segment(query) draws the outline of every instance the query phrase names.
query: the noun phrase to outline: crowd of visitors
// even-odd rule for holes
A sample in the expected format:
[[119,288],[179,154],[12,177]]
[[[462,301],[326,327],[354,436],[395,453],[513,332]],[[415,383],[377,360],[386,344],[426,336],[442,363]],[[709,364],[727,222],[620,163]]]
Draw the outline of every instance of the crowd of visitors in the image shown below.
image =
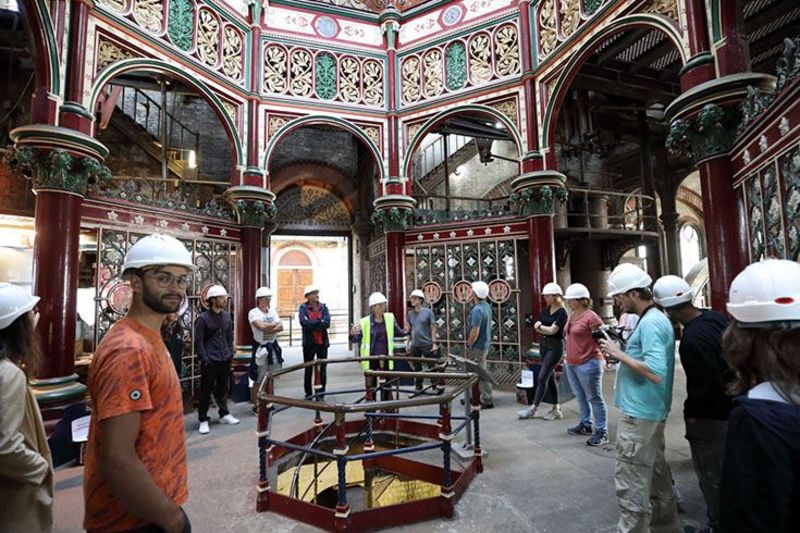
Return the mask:
[[[672,406],[677,324],[682,328],[678,352],[686,378],[687,393],[683,413],[693,464],[708,513],[708,532],[793,532],[800,514],[800,263],[769,259],[749,265],[731,284],[727,308],[731,322],[718,312],[697,308],[691,286],[679,276],[664,276],[654,282],[642,268],[624,262],[608,278],[609,296],[626,319],[621,342],[605,333],[587,287],[575,282],[564,291],[554,282],[543,287],[544,305],[533,329],[540,335],[541,365],[532,404],[516,414],[521,419],[535,419],[549,388],[555,401],[543,420],[563,419],[555,373],[561,365],[578,402],[579,420],[566,433],[587,436],[589,447],[609,444],[608,418],[602,383],[605,370],[618,363],[613,402],[621,413],[615,434],[615,484],[619,513],[617,532],[680,532],[671,472],[665,457],[665,422]],[[109,330],[96,350],[88,382],[92,411],[84,477],[86,531],[191,531],[191,524],[182,507],[187,498],[186,450],[181,386],[185,328],[178,314],[195,264],[183,244],[170,236],[152,235],[138,240],[128,252],[121,272],[133,292],[129,313]],[[38,299],[16,285],[0,282],[0,525],[14,531],[49,531],[52,527],[53,469],[40,412],[27,382],[36,369],[40,354],[35,333]],[[233,330],[226,288],[214,284],[204,295],[204,309],[194,324],[194,348],[200,362],[199,433],[209,434],[212,395],[222,424],[239,424],[226,407],[232,379]],[[436,315],[425,304],[425,293],[414,289],[404,327],[387,308],[387,297],[379,291],[368,296],[369,313],[351,327],[350,338],[357,346],[363,369],[393,369],[394,338],[408,334],[411,357],[429,357],[437,355]],[[247,314],[253,335],[250,376],[254,392],[269,370],[283,362],[277,335],[283,328],[268,287],[260,287],[255,294],[257,305]],[[316,287],[308,286],[298,313],[303,333],[303,361],[307,363],[328,358],[330,314]],[[472,304],[464,332],[466,357],[485,368],[491,340],[492,311],[486,282],[472,282]],[[304,374],[304,396],[320,400],[326,388],[325,365],[308,364]],[[479,381],[481,408],[495,407],[491,383]],[[381,388],[381,400],[391,400],[391,391],[367,376],[366,390]],[[430,383],[433,394],[442,392],[439,383]],[[416,379],[416,389],[423,394],[424,380]]]

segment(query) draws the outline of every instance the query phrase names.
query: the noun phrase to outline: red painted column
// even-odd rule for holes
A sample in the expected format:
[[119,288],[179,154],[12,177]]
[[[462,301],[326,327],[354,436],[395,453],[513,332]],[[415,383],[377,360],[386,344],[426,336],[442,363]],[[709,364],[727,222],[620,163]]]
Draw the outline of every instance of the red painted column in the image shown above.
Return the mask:
[[387,297],[389,301],[389,311],[394,314],[399,324],[402,324],[405,310],[405,302],[404,295],[405,291],[404,282],[405,278],[404,247],[404,233],[397,231],[390,231],[386,233],[386,267],[387,271],[386,282]]
[[[553,219],[552,215],[539,215],[528,218],[527,225],[529,244],[529,271],[531,283],[532,301],[534,314],[542,306],[541,291],[546,284],[555,281],[555,253]],[[534,296],[538,298],[533,300]]]
[[720,1],[720,15],[721,31],[723,39],[721,44],[716,51],[719,73],[720,77],[732,74],[749,71],[749,47],[744,33],[743,14],[740,9],[743,2],[727,1]]
[[61,117],[60,125],[90,135],[94,119],[92,111],[84,108],[82,104],[83,96],[83,88],[86,60],[87,34],[88,20],[90,7],[88,3],[81,0],[73,0],[70,5],[69,64],[65,101],[60,108]]
[[681,79],[681,88],[684,92],[699,84],[710,80],[715,77],[714,57],[711,53],[708,31],[708,23],[703,0],[685,0],[687,23],[687,33],[691,57],[680,73]]
[[747,238],[742,234],[746,229],[744,213],[732,183],[732,171],[729,157],[725,155],[700,162],[699,165],[705,223],[705,231],[710,279],[711,305],[717,311],[724,312],[730,286],[733,278],[747,266]]
[[241,227],[240,269],[239,267],[241,293],[236,315],[237,325],[237,345],[252,345],[252,332],[249,326],[248,317],[249,310],[256,306],[255,293],[260,285],[261,267],[261,252],[262,228],[249,226]]
[[74,353],[77,312],[77,302],[80,218],[82,199],[80,195],[54,190],[38,190],[36,194],[35,221],[35,238],[33,254],[34,273],[34,293],[42,298],[39,303],[40,319],[37,327],[44,356],[37,377],[40,382],[74,375]]

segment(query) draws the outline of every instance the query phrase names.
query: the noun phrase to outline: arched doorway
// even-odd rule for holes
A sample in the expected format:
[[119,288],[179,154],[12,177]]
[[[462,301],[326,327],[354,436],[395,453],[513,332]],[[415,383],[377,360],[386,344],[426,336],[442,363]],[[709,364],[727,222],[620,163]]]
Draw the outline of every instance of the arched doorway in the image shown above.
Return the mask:
[[304,295],[304,287],[314,284],[314,266],[308,252],[297,248],[291,248],[282,253],[278,262],[277,279],[277,305],[279,314],[283,316],[294,313],[305,300]]

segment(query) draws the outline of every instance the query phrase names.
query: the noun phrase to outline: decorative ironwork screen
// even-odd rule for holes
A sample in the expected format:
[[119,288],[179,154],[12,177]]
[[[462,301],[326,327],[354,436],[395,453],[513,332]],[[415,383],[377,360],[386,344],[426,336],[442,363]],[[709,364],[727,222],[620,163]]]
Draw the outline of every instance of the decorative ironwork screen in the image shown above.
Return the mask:
[[499,239],[462,243],[455,242],[438,245],[411,245],[407,248],[413,251],[413,265],[416,287],[407,287],[407,294],[416,288],[422,288],[433,301],[430,305],[435,314],[439,344],[450,353],[459,355],[464,353],[468,331],[469,313],[473,304],[465,299],[471,296],[471,289],[459,290],[465,283],[482,280],[490,284],[490,304],[492,309],[491,344],[487,360],[488,369],[499,383],[515,383],[518,379],[521,362],[520,337],[520,317],[517,239]]
[[[201,296],[211,284],[221,284],[231,291],[236,279],[235,272],[235,255],[238,247],[235,243],[203,239],[180,239],[192,253],[194,263],[198,268],[187,291],[187,298],[178,311],[184,330],[183,374],[180,381],[185,394],[188,390],[193,398],[199,388],[200,368],[194,351],[193,324],[204,308],[201,304]],[[98,264],[96,284],[94,337],[96,346],[114,323],[126,314],[130,300],[130,289],[127,283],[120,278],[123,261],[128,248],[140,238],[146,235],[117,229],[100,228],[98,238]]]

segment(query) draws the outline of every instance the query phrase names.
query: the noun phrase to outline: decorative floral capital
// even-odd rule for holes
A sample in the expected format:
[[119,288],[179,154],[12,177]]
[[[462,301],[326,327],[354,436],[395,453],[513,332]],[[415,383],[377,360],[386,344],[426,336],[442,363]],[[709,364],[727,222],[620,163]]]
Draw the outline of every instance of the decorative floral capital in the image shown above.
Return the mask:
[[9,161],[12,171],[20,173],[32,180],[34,190],[45,189],[57,189],[85,196],[89,182],[105,183],[110,180],[111,174],[108,168],[92,157],[77,157],[62,149],[46,150],[23,147],[15,149]]
[[558,201],[562,203],[566,202],[569,193],[565,187],[553,187],[546,185],[539,187],[534,187],[526,188],[519,192],[511,195],[509,199],[512,204],[517,206],[521,215],[526,216],[549,214],[554,214],[554,202]]
[[715,104],[708,104],[701,109],[697,116],[692,119],[679,119],[672,122],[670,130],[666,140],[666,147],[672,153],[685,155],[697,161],[729,152],[736,138],[736,129],[741,115],[739,110],[735,108],[723,108]]
[[374,224],[382,226],[385,232],[404,231],[410,226],[413,216],[413,209],[392,207],[390,208],[376,210],[372,215],[371,219]]
[[258,200],[246,199],[239,199],[233,204],[240,225],[246,226],[263,228],[274,218],[277,212],[277,208],[274,204]]

